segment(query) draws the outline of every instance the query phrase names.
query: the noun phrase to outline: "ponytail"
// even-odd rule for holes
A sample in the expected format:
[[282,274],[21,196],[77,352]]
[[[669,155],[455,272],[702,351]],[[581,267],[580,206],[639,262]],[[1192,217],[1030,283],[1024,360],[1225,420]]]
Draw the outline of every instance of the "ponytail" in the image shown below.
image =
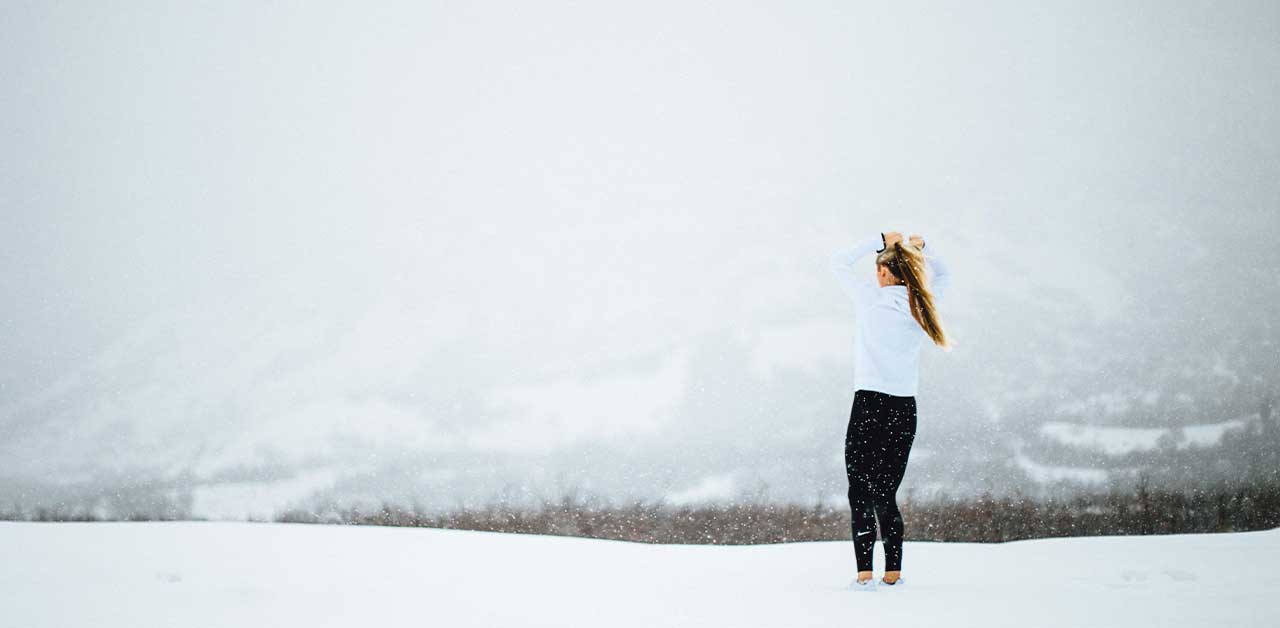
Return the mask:
[[923,252],[914,246],[900,242],[894,242],[893,248],[882,253],[877,257],[876,264],[885,266],[907,287],[910,310],[913,317],[935,344],[945,349],[950,349],[952,344],[939,320],[933,294],[929,288],[925,267],[925,258]]

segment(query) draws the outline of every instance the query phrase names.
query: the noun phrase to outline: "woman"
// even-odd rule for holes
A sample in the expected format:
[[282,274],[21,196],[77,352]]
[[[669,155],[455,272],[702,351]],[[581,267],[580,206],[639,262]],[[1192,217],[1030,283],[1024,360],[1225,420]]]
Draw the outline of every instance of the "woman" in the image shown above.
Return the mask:
[[[882,539],[886,561],[883,585],[900,585],[904,522],[896,503],[896,492],[904,474],[916,429],[916,395],[920,346],[925,338],[949,351],[950,343],[937,315],[936,304],[950,283],[950,275],[932,247],[926,259],[924,239],[914,234],[904,244],[901,232],[874,234],[846,250],[836,252],[831,258],[833,274],[855,303],[854,398],[845,440],[845,457],[857,569],[856,588],[873,589],[872,556],[877,527]],[[853,268],[857,259],[876,251],[876,282],[861,279]]]

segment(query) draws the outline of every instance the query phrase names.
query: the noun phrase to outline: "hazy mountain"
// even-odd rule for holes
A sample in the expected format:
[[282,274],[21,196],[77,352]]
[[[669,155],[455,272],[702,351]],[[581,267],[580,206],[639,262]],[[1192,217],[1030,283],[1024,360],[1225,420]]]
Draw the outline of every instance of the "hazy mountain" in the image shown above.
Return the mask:
[[1280,183],[1277,7],[1271,3],[992,7],[987,10],[781,3],[771,6],[444,4],[177,7],[136,2],[127,7],[12,5],[0,9],[0,134],[0,324],[0,502],[26,506],[107,498],[115,509],[167,500],[211,517],[263,514],[297,501],[391,499],[437,505],[587,491],[618,498],[720,499],[751,492],[789,500],[842,495],[842,441],[852,395],[852,311],[827,273],[828,253],[881,228],[921,231],[953,264],[958,280],[943,315],[960,345],[951,354],[925,349],[919,434],[907,487],[968,493],[1034,483],[1037,467],[1096,469],[1111,464],[1087,448],[1046,437],[1043,426],[1069,424],[1150,428],[1220,424],[1257,412],[1263,396],[1276,393]]

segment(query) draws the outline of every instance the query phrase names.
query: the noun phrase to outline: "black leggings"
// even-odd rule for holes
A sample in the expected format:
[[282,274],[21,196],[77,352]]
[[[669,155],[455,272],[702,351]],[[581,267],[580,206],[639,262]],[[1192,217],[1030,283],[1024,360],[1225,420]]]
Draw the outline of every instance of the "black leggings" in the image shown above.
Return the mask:
[[901,570],[904,523],[896,502],[896,493],[905,472],[916,429],[916,401],[914,396],[895,396],[876,391],[859,389],[855,393],[845,443],[845,459],[849,485],[848,494],[852,517],[852,531],[858,571],[872,571],[873,548],[877,526],[884,545],[887,572]]

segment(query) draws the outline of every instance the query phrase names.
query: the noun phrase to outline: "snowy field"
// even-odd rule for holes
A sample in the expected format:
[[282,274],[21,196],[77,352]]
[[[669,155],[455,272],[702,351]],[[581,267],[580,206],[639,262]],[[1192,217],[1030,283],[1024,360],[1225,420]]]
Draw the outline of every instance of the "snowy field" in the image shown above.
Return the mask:
[[1051,439],[1063,444],[1100,452],[1113,456],[1126,454],[1137,451],[1150,451],[1160,448],[1161,438],[1169,438],[1172,446],[1177,449],[1186,449],[1190,447],[1210,447],[1218,444],[1227,431],[1242,428],[1251,421],[1255,421],[1257,414],[1219,423],[1183,426],[1174,428],[1164,427],[1145,428],[1098,425],[1057,421],[1047,422],[1041,425],[1040,432]]
[[1280,530],[1235,534],[1054,539],[992,545],[909,542],[904,552],[904,588],[855,593],[846,587],[854,572],[850,543],[822,542],[759,546],[663,546],[599,540],[443,530],[279,524],[181,522],[177,523],[0,523],[0,624],[7,628],[80,626],[111,627],[392,626],[922,626],[1280,626]]

